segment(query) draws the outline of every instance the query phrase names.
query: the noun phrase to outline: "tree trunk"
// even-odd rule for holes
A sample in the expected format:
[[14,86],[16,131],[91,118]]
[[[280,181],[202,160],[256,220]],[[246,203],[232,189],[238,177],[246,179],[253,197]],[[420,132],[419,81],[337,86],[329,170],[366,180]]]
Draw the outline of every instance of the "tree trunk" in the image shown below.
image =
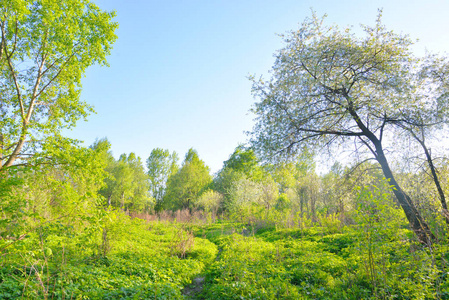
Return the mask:
[[[393,193],[401,206],[409,222],[412,229],[422,244],[429,245],[437,239],[430,230],[428,226],[421,216],[408,195],[401,189],[394,177],[384,153],[381,140],[375,136],[375,135],[362,121],[355,110],[352,100],[346,93],[345,97],[348,101],[348,111],[351,115],[363,134],[362,135],[369,139],[375,148],[375,151],[360,137],[364,143],[368,146],[381,166],[384,175],[389,182],[389,184],[393,186]],[[380,133],[382,137],[383,126]]]
[[0,134],[0,170],[2,169],[3,163],[3,157],[4,141],[3,135],[1,132]]
[[419,140],[415,135],[415,138],[421,145],[425,153],[427,162],[431,171],[432,176],[439,195],[441,204],[443,209],[443,215],[445,218],[446,223],[449,225],[449,215],[446,201],[445,197],[444,192],[442,189],[438,176],[436,172],[436,169],[433,163],[429,149],[425,146],[424,140]]
[[379,163],[386,178],[393,187],[393,192],[399,203],[404,211],[407,218],[410,224],[412,229],[417,236],[419,240],[422,244],[430,245],[431,243],[436,241],[436,237],[435,237],[426,223],[423,219],[411,200],[409,196],[402,190],[397,182],[394,177],[390,168],[387,160],[383,151],[380,141],[372,141],[376,148],[376,159]]
[[309,196],[310,202],[310,209],[311,219],[313,223],[315,223],[317,222],[316,211],[316,195],[314,190],[312,189],[315,187],[311,186],[309,191],[310,197]]

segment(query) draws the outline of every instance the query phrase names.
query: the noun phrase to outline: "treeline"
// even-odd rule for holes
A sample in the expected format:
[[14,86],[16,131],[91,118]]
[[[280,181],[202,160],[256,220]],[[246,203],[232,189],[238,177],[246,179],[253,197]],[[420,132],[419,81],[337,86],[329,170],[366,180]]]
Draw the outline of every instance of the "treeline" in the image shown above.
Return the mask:
[[[60,182],[61,171],[65,170],[65,178],[71,178],[73,189],[81,187],[77,182],[81,173],[85,174],[83,181],[98,189],[98,200],[103,208],[114,207],[133,215],[161,217],[179,210],[186,210],[191,216],[194,211],[206,219],[229,218],[244,222],[262,221],[283,224],[283,226],[300,226],[302,222],[319,223],[323,217],[336,218],[345,224],[352,224],[351,213],[357,206],[357,196],[361,188],[374,187],[389,197],[397,205],[392,189],[385,178],[379,165],[373,160],[344,166],[337,161],[325,174],[317,175],[314,154],[309,151],[305,151],[289,162],[281,162],[277,164],[262,164],[252,149],[240,144],[224,163],[222,168],[216,174],[212,174],[195,149],[189,149],[181,162],[178,153],[156,147],[144,161],[133,153],[120,155],[116,160],[110,150],[111,145],[106,138],[94,143],[89,149],[77,148],[79,153],[84,153],[83,169],[78,169],[76,174],[63,163],[58,167],[59,173],[54,171],[48,173],[39,171],[39,176],[46,181],[55,175],[54,182]],[[439,200],[439,192],[435,187],[429,166],[418,161],[413,162],[414,171],[403,171],[411,165],[411,160],[397,161],[395,175],[403,188],[414,201],[418,209],[431,224],[442,224],[445,215]],[[435,166],[441,178],[448,178],[448,164],[445,158],[435,160]],[[444,194],[447,193],[447,180],[443,181]],[[76,155],[66,155],[77,162]],[[36,190],[40,185],[36,182],[33,186]],[[36,172],[27,175],[37,176]],[[87,166],[92,167],[88,172]]]

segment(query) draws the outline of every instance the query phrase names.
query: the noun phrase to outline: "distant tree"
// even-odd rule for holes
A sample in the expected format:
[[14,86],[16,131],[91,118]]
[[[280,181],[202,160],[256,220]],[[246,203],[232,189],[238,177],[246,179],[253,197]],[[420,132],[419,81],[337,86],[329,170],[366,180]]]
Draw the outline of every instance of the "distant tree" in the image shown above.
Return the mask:
[[106,200],[106,206],[112,206],[119,207],[123,210],[142,211],[148,212],[152,210],[154,206],[154,200],[149,194],[149,184],[148,177],[144,169],[140,158],[133,153],[128,155],[122,154],[116,161],[109,150],[110,144],[107,139],[102,139],[94,143],[91,148],[96,149],[104,159],[106,163],[105,170],[108,174],[104,180],[105,184],[99,192]]
[[267,213],[268,213],[269,210],[273,208],[276,203],[276,201],[279,196],[279,191],[274,180],[273,180],[271,176],[267,176],[264,181],[260,185],[260,198],[259,203],[265,208]]
[[105,184],[103,186],[99,191],[100,195],[102,195],[106,200],[105,206],[110,206],[112,203],[112,197],[114,190],[114,186],[115,178],[112,174],[114,169],[116,165],[116,162],[111,151],[110,152],[111,145],[107,138],[102,138],[104,139],[97,140],[89,147],[97,151],[98,155],[102,157],[105,163],[104,169],[107,175],[105,176],[104,181]]
[[243,217],[248,215],[251,211],[252,206],[256,205],[262,202],[261,200],[262,194],[262,184],[254,181],[250,179],[245,176],[242,176],[229,187],[229,198],[224,204],[225,207],[228,213],[233,216],[238,218],[243,222]]
[[345,212],[347,209],[347,203],[345,203],[345,196],[344,198],[345,191],[343,174],[344,170],[342,165],[337,160],[332,166],[329,172],[321,176],[321,180],[322,191],[321,195],[322,199],[325,209],[328,213],[339,213],[343,219]]
[[226,210],[230,208],[235,203],[240,201],[232,198],[240,194],[236,192],[234,185],[239,183],[242,180],[246,181],[248,180],[256,182],[261,182],[267,174],[266,173],[259,163],[259,161],[254,152],[254,150],[246,148],[244,145],[239,145],[230,156],[223,164],[223,166],[214,179],[213,184],[213,188],[224,196],[223,203],[224,204],[222,208]]
[[[62,140],[60,129],[72,127],[80,117],[85,117],[93,109],[80,99],[81,79],[86,69],[96,63],[106,65],[106,57],[110,52],[112,44],[116,39],[114,32],[118,25],[112,21],[114,13],[103,12],[93,2],[82,0],[50,0],[46,1],[0,0],[0,29],[1,33],[0,48],[0,171],[15,165],[29,164],[29,160],[44,148],[44,144],[52,145],[49,141],[56,139]],[[51,158],[48,154],[40,156],[47,159]]]
[[[145,172],[141,159],[132,152],[128,155],[122,154],[118,160],[119,166],[119,174],[123,176],[122,187],[122,201],[121,206],[124,210],[126,209],[136,211],[150,211],[154,205],[154,199],[151,198],[149,194],[149,185],[148,176]],[[124,199],[125,194],[126,198]]]
[[169,177],[175,174],[178,170],[178,162],[179,158],[176,152],[170,154],[169,150],[165,150],[160,148],[156,148],[152,150],[152,151],[146,162],[148,171],[147,173],[149,177],[150,185],[150,193],[155,199],[157,203],[161,203],[165,192],[167,182]]
[[197,207],[203,210],[206,214],[210,214],[213,220],[215,220],[216,214],[217,216],[218,211],[222,205],[223,199],[223,195],[213,190],[210,189],[201,194],[201,195],[198,199],[197,204],[196,202]]
[[[385,154],[386,148],[394,138],[397,127],[389,120],[395,120],[412,107],[422,107],[427,102],[444,104],[448,96],[433,92],[425,80],[415,80],[422,69],[426,67],[427,63],[414,57],[410,52],[411,41],[406,37],[387,31],[381,23],[380,14],[375,27],[363,26],[366,38],[358,38],[349,29],[341,30],[335,26],[328,27],[323,25],[323,20],[315,17],[305,20],[300,29],[285,36],[286,46],[277,53],[273,71],[273,79],[268,82],[253,80],[253,91],[260,99],[253,109],[258,118],[252,133],[252,144],[265,159],[288,156],[305,146],[312,147],[331,146],[335,144],[345,145],[348,141],[358,149],[367,149],[379,163],[385,176],[393,187],[393,191],[418,239],[423,243],[428,243],[436,239],[411,199],[399,185],[394,176]],[[426,97],[415,96],[426,93]]]
[[212,182],[212,178],[209,172],[209,168],[205,165],[204,161],[200,160],[197,152],[193,149],[189,149],[179,171],[168,179],[166,192],[163,200],[165,207],[175,210],[176,209],[189,209],[190,211],[195,207],[196,202],[202,191]]
[[276,210],[281,211],[281,212],[291,208],[291,202],[287,194],[283,193],[281,193],[277,199],[276,202],[275,206]]
[[216,191],[223,195],[223,204],[221,208],[222,210],[226,210],[230,207],[230,203],[234,202],[232,198],[234,194],[232,193],[233,189],[233,185],[243,178],[246,179],[246,175],[231,168],[227,168],[219,171],[213,180],[213,184],[212,184],[214,191]]
[[304,149],[300,154],[286,162],[282,161],[278,161],[273,164],[267,164],[263,166],[273,178],[278,185],[281,193],[283,193],[289,189],[296,186],[298,181],[301,181],[303,177],[307,176],[308,174],[315,173],[315,167],[314,154],[309,151],[308,149]]
[[253,149],[245,148],[245,145],[239,145],[230,156],[229,159],[224,162],[222,170],[232,169],[236,172],[239,172],[245,175],[248,179],[259,181],[263,179],[263,170],[259,164],[259,161],[255,154]]

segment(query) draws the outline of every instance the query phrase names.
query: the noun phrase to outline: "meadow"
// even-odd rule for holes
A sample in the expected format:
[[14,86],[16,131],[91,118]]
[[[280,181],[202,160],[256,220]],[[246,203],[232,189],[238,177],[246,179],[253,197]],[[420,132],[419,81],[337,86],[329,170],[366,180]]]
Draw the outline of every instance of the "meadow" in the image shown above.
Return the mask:
[[287,228],[274,219],[240,223],[234,220],[219,220],[212,222],[189,215],[187,211],[170,220],[146,220],[130,217],[120,212],[109,212],[107,225],[99,232],[79,232],[56,223],[35,232],[3,249],[0,271],[0,299],[449,299],[449,286],[447,264],[449,254],[447,242],[427,247],[418,243],[398,209],[385,209],[371,219],[361,215],[358,225],[343,225],[335,216],[323,217],[315,225],[302,218],[296,219],[298,226]]

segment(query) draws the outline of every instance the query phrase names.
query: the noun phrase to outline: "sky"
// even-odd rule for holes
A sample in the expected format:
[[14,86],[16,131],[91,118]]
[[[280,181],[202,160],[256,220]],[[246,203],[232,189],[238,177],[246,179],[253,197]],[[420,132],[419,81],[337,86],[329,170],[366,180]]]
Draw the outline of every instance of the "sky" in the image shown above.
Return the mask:
[[85,145],[90,145],[97,139],[107,137],[111,143],[114,156],[118,158],[120,154],[134,152],[145,162],[154,147],[176,151],[182,160],[188,148],[194,148],[213,172],[217,172],[239,144],[248,142],[249,137],[245,132],[252,130],[254,116],[248,111],[257,100],[252,96],[249,75],[269,77],[269,72],[274,62],[273,54],[284,46],[279,35],[298,28],[300,23],[314,11],[320,16],[327,14],[327,23],[344,27],[351,25],[358,30],[360,24],[374,25],[379,8],[383,8],[383,23],[389,29],[399,33],[409,34],[413,40],[419,40],[413,49],[417,55],[423,55],[426,50],[443,54],[449,50],[449,1],[438,0],[390,0],[386,1],[338,0],[320,1],[294,0],[94,0],[102,10],[117,11],[115,21],[119,23],[118,38],[108,59],[109,67],[94,66],[88,69],[83,80],[81,98],[95,107],[96,113],[89,116],[87,122],[81,121],[65,135],[84,141]]

